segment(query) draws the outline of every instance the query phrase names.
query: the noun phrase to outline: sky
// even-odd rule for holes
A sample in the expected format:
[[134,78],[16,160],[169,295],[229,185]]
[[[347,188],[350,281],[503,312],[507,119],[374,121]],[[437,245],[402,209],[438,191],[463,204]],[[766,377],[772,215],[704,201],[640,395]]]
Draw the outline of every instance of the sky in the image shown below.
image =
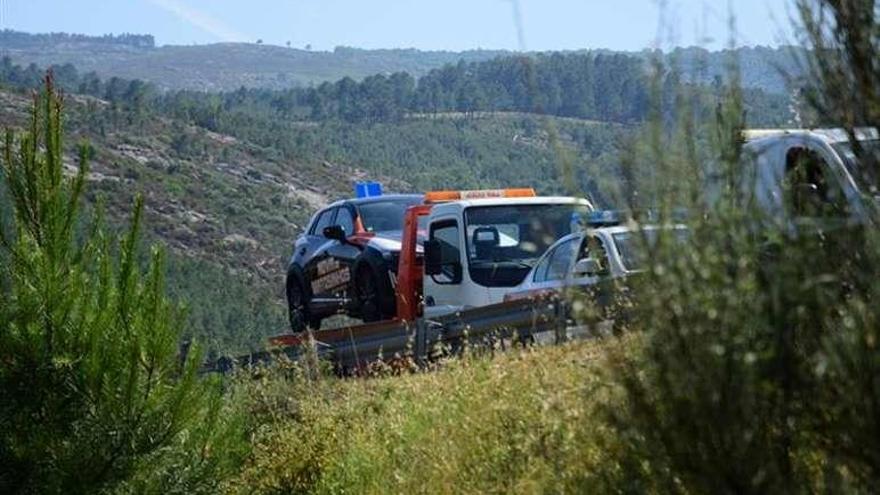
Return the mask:
[[660,9],[661,0],[223,0],[0,0],[0,28],[34,32],[66,32],[96,35],[125,32],[154,35],[158,44],[201,44],[228,41],[254,42],[260,39],[269,44],[330,50],[337,46],[369,48],[415,48],[427,50],[507,49],[545,50],[588,49],[640,50],[646,48],[698,45],[719,49],[730,41],[729,14],[732,10],[736,21],[735,38],[738,45],[777,45],[791,41],[789,0],[662,0],[667,7]]

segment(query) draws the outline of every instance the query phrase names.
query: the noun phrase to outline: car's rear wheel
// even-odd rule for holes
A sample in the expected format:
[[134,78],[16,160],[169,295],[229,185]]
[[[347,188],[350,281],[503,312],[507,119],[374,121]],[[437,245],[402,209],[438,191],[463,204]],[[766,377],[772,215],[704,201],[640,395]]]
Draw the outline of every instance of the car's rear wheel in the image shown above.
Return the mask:
[[364,322],[373,322],[382,320],[387,316],[382,312],[380,285],[377,276],[371,268],[364,266],[358,272],[356,283],[358,301],[361,317]]

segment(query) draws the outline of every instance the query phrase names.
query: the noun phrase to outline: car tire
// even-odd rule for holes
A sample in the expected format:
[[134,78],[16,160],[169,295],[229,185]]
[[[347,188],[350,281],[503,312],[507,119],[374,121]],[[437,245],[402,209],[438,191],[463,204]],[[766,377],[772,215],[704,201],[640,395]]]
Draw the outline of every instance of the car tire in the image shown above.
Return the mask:
[[361,319],[365,322],[374,322],[384,320],[387,315],[383,312],[381,300],[382,300],[381,287],[378,277],[372,269],[367,266],[364,266],[358,270],[356,281],[357,300]]
[[309,327],[314,330],[320,329],[321,319],[311,315],[308,306],[308,297],[302,286],[297,280],[293,279],[288,285],[288,312],[290,328],[293,333],[302,333]]

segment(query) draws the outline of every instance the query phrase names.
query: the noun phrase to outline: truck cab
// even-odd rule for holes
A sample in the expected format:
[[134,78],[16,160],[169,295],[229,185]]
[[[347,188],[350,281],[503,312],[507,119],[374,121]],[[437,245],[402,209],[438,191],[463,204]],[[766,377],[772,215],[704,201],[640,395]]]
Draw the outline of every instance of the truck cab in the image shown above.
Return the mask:
[[423,223],[426,232],[423,286],[424,316],[428,318],[503,302],[506,295],[518,287],[548,248],[561,238],[585,227],[587,218],[593,207],[587,200],[573,197],[536,197],[532,190],[503,190],[499,191],[464,191],[449,198],[449,193],[427,193],[426,202],[435,201]]

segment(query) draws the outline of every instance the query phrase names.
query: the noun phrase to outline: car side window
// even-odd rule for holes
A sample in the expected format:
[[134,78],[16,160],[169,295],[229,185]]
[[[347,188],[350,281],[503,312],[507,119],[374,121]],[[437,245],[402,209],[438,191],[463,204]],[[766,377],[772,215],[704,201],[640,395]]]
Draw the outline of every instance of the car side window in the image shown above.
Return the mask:
[[336,219],[335,224],[341,226],[347,236],[354,234],[354,219],[350,208],[346,207],[340,207]]
[[786,208],[793,217],[808,218],[839,218],[849,216],[847,200],[837,178],[830,169],[826,161],[817,151],[802,147],[795,147],[788,150],[786,154],[786,162],[784,186]]
[[450,283],[457,278],[456,270],[461,270],[461,251],[460,230],[457,222],[453,221],[446,221],[431,225],[429,239],[439,241],[442,266],[442,274],[440,279],[435,281],[442,283]]
[[541,261],[537,266],[533,277],[533,281],[538,283],[564,279],[570,266],[571,259],[574,253],[575,240],[573,239],[554,247]]
[[575,251],[576,239],[570,239],[557,247],[550,257],[546,275],[546,281],[552,281],[563,280],[567,277]]
[[581,245],[578,257],[578,261],[588,258],[594,259],[599,266],[598,276],[605,276],[610,274],[610,265],[606,248],[601,238],[595,235],[587,235],[584,239]]
[[332,224],[336,210],[337,209],[333,208],[320,213],[310,234],[316,236],[322,236],[324,229]]
[[555,254],[556,250],[557,249],[553,249],[542,259],[535,269],[535,273],[533,277],[533,282],[538,283],[545,282],[547,279],[547,273],[554,254]]

